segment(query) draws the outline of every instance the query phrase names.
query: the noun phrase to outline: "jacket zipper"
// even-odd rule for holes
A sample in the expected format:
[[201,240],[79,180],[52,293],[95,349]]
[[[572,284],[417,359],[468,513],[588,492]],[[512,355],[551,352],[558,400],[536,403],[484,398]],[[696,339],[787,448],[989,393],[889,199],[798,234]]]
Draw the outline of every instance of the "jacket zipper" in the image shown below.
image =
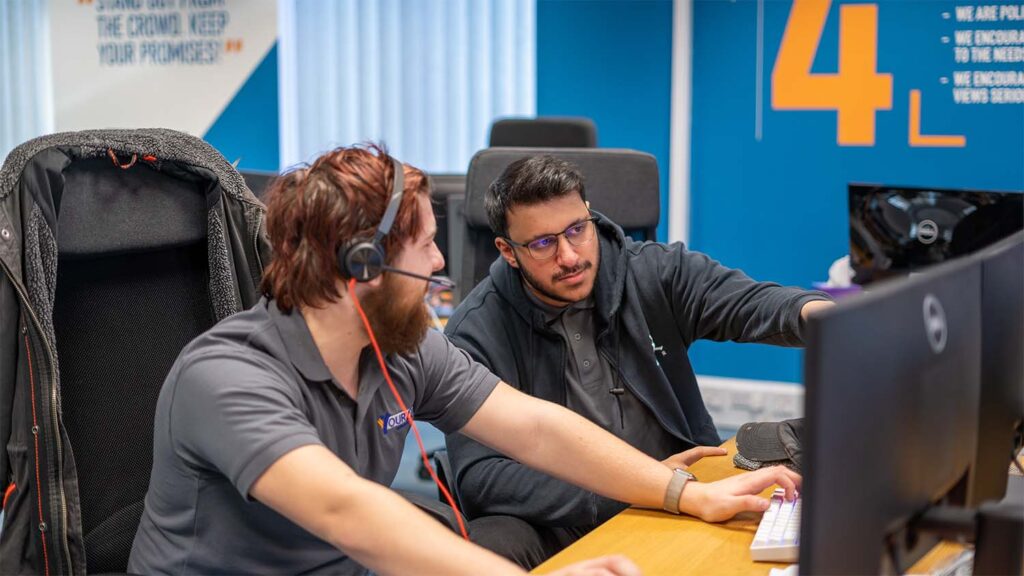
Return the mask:
[[260,269],[260,274],[261,278],[264,270],[264,267],[260,257],[259,248],[259,233],[263,226],[263,218],[260,218],[257,224],[256,233],[253,238],[252,244],[254,257]]
[[22,287],[13,277],[7,264],[0,258],[0,266],[14,287],[30,318],[47,354],[50,363],[51,411],[57,454],[58,490],[60,498],[61,520],[63,536],[62,541],[62,549],[65,555],[68,574],[73,572],[67,533],[67,504],[64,486],[63,467],[62,444],[58,422],[57,401],[57,385],[53,376],[56,372],[56,361],[51,347],[40,327],[40,323]]

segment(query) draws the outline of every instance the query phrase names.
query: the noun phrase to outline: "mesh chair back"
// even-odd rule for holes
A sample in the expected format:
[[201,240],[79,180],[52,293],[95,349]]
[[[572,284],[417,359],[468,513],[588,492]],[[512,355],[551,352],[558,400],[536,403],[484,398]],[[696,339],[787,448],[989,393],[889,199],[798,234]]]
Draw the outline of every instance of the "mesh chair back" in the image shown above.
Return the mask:
[[66,183],[60,205],[58,275],[54,308],[54,322],[60,371],[62,416],[75,459],[88,572],[124,572],[141,513],[152,466],[153,420],[157,396],[170,367],[184,345],[215,322],[208,282],[206,182],[182,173],[175,178],[141,165],[131,170],[115,169],[105,158],[78,162],[65,173]]

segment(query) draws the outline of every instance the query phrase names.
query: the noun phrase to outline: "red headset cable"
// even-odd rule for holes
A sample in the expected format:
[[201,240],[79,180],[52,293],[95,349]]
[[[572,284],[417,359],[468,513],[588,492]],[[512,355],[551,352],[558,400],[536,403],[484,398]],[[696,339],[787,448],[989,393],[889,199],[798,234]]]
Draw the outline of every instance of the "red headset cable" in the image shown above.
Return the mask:
[[352,298],[358,313],[365,327],[385,379],[400,408],[405,412],[417,442],[423,462],[432,479],[439,488],[455,513],[455,517],[461,534],[466,541],[470,541],[462,516],[449,491],[439,479],[430,463],[419,432],[412,415],[401,398],[385,364],[384,359],[366,315],[362,308],[354,289],[356,283],[356,279],[349,279],[348,284],[348,291]]

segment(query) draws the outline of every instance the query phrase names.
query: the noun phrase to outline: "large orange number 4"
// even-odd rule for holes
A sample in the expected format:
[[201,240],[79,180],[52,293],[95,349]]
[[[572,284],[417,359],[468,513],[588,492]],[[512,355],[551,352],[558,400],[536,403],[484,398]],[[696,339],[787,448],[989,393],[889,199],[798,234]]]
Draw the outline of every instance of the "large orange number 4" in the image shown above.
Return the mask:
[[844,5],[840,6],[838,74],[812,74],[811,70],[832,0],[794,0],[772,75],[772,107],[776,110],[837,110],[837,144],[847,146],[872,146],[875,142],[875,112],[892,108],[892,75],[877,73],[877,4]]

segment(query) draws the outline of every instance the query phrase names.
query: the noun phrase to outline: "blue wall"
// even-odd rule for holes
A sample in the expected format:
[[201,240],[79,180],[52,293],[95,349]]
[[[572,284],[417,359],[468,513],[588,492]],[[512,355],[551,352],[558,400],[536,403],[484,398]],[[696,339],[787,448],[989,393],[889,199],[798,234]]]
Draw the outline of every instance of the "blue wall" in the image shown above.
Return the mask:
[[[956,64],[951,43],[942,42],[960,28],[1021,28],[1021,22],[955,23],[955,0],[921,2],[878,0],[877,71],[892,75],[892,108],[875,112],[876,138],[873,146],[838,146],[835,111],[771,110],[771,76],[792,2],[764,2],[763,138],[755,140],[757,2],[696,1],[694,7],[691,246],[760,279],[807,287],[814,280],[825,280],[830,262],[848,253],[847,183],[856,181],[923,186],[1021,190],[1024,186],[1024,105],[956,105],[952,96],[952,72],[959,70],[1021,70],[1022,64]],[[800,382],[802,361],[797,351],[750,345],[698,343],[691,352],[698,373]],[[909,89],[922,90],[922,132],[928,134],[965,134],[968,144],[962,148],[921,148],[908,145]],[[811,72],[836,73],[840,5],[863,2],[833,2]],[[986,4],[1014,4],[995,0]]]
[[[892,75],[892,108],[876,112],[876,140],[873,146],[839,146],[836,142],[836,112],[771,110],[771,75],[792,3],[787,1],[764,1],[764,24],[761,140],[755,139],[757,1],[694,0],[691,160],[691,246],[758,279],[805,287],[826,277],[829,263],[848,252],[846,186],[851,180],[923,186],[1010,189],[1024,189],[1024,104],[957,106],[952,99],[952,72],[967,70],[1021,70],[1021,63],[992,65],[954,63],[952,38],[957,28],[1020,28],[1020,22],[958,23],[955,19],[956,0],[920,2],[878,0],[877,71]],[[655,154],[662,173],[662,220],[658,238],[667,238],[667,202],[670,129],[672,1],[537,0],[537,110],[539,115],[584,115],[596,120],[601,147],[630,147]],[[759,345],[700,342],[691,349],[691,357],[698,373],[722,376],[800,382],[801,352]],[[968,138],[965,148],[921,148],[908,145],[909,89],[921,89],[923,134],[963,134]],[[839,14],[842,4],[863,4],[865,0],[836,0],[831,7],[811,72],[826,73],[837,71]],[[994,0],[985,4],[1015,4],[1010,0]]]
[[619,0],[615,1],[537,0],[537,115],[573,115],[590,117],[597,125],[599,146],[635,149],[651,153],[657,158],[660,171],[662,195],[659,240],[667,238],[667,202],[670,125],[672,19],[672,0],[642,1]]

